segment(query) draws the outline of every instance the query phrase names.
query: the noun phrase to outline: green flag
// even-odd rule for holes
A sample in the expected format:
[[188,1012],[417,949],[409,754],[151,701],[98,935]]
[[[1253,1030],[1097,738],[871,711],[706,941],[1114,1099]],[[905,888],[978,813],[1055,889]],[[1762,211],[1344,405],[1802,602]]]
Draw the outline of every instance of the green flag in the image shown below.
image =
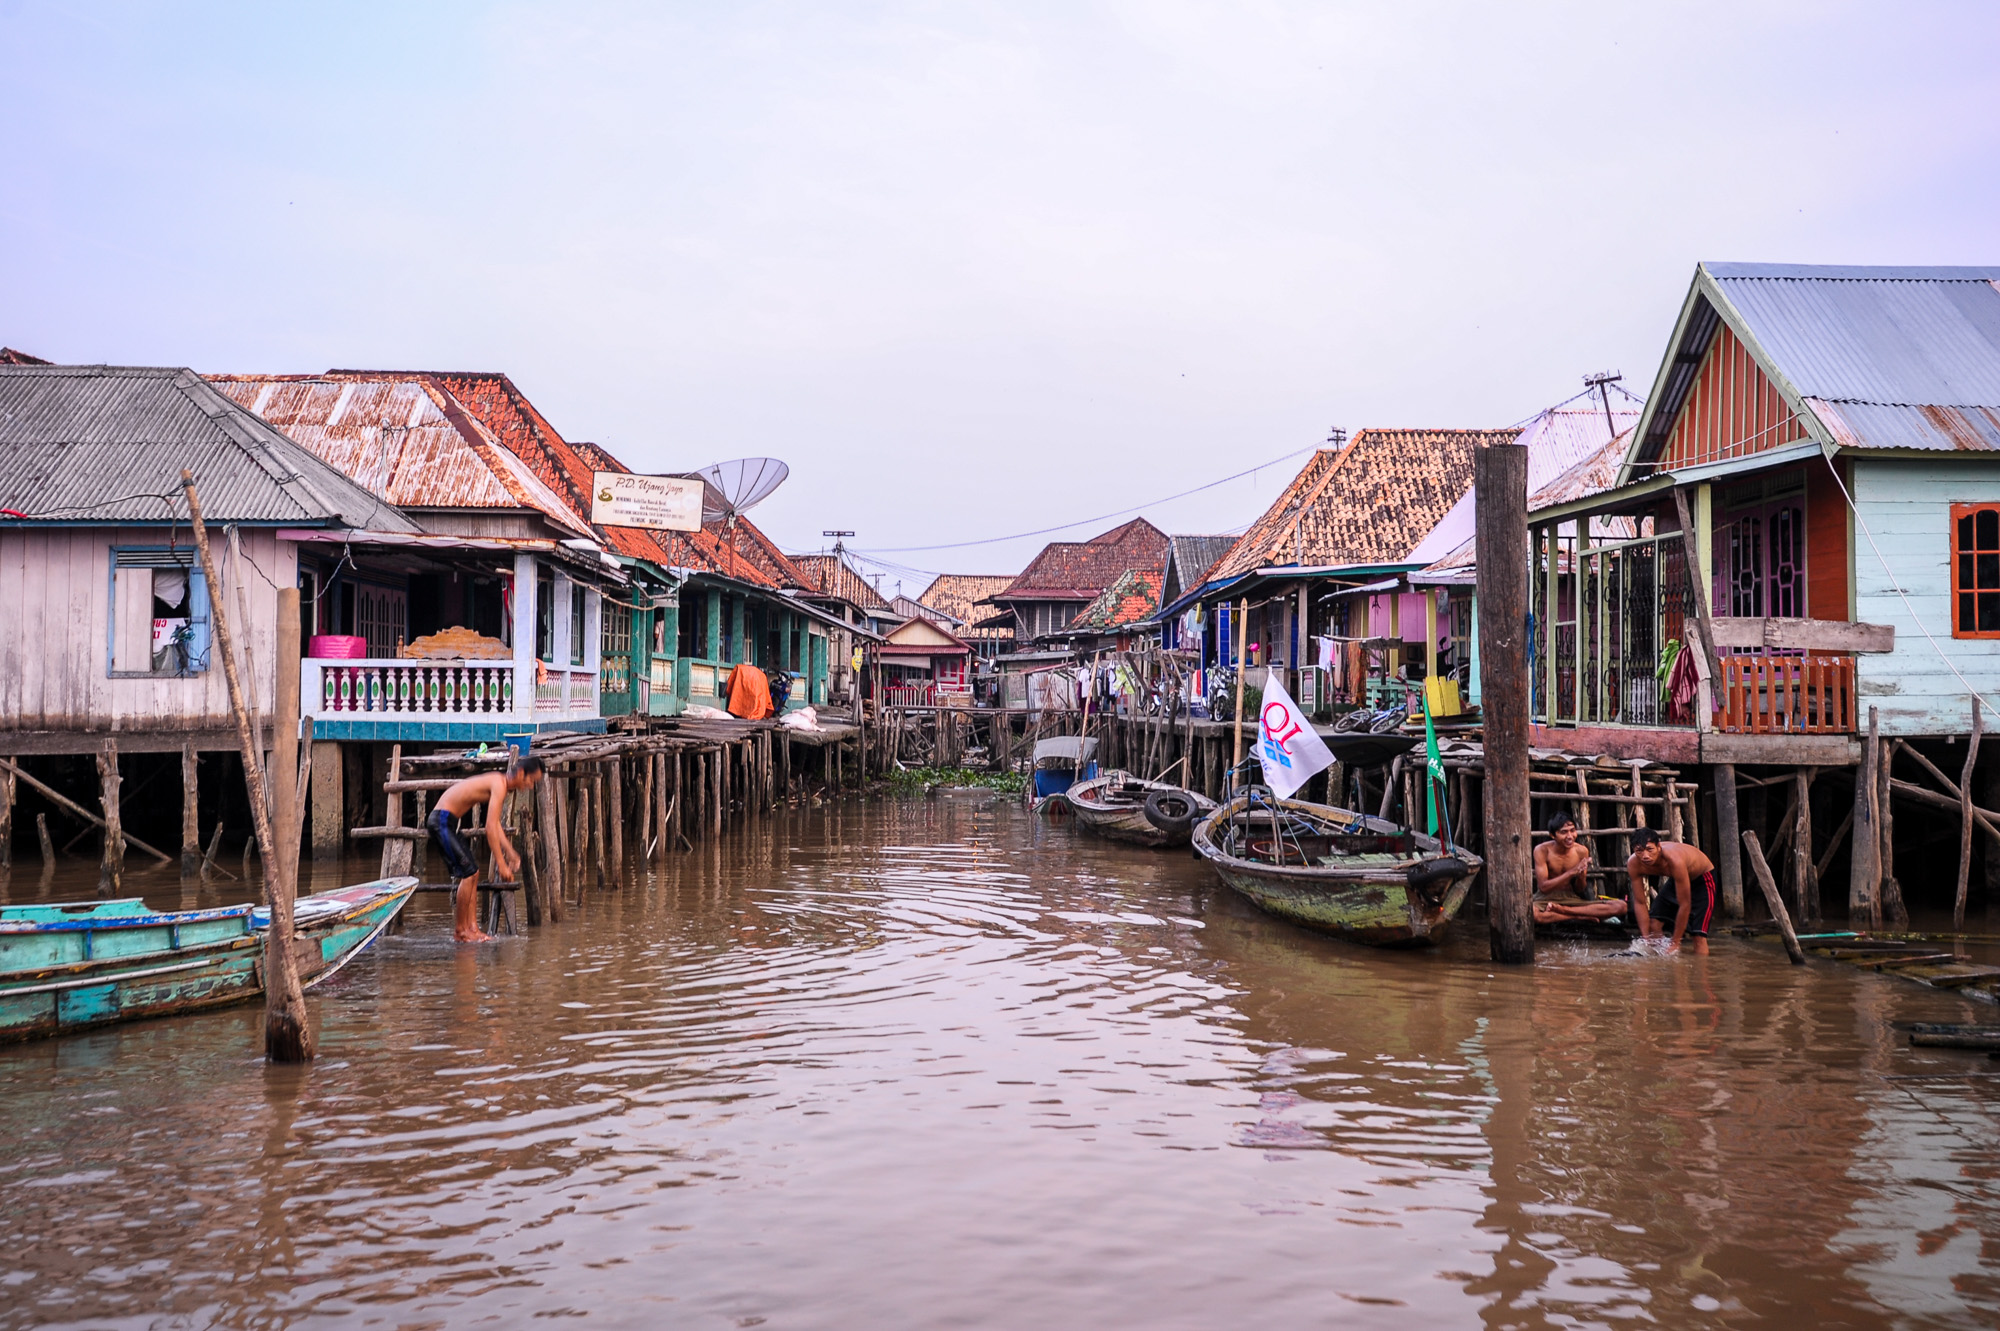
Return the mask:
[[1438,837],[1440,821],[1439,795],[1444,783],[1444,770],[1432,716],[1428,704],[1428,689],[1426,688],[1423,701],[1426,747],[1426,799],[1429,836]]

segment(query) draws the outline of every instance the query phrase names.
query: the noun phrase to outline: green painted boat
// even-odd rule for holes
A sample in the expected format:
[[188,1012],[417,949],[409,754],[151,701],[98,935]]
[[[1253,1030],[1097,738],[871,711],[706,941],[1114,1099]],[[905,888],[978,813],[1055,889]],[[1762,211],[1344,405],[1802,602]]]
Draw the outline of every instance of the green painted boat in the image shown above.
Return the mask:
[[[136,899],[0,907],[0,1041],[40,1038],[113,1022],[176,1014],[258,998],[264,993],[264,944],[269,928],[268,909],[247,904],[183,912],[157,912]],[[335,974],[373,941],[409,900],[417,880],[401,876],[298,898],[294,907],[302,984],[308,989]]]
[[1227,886],[1279,918],[1367,945],[1389,947],[1423,946],[1440,942],[1461,907],[1484,861],[1460,848],[1448,853],[1438,841],[1387,820],[1325,805],[1275,798],[1255,789],[1222,805],[1196,826],[1191,843]]

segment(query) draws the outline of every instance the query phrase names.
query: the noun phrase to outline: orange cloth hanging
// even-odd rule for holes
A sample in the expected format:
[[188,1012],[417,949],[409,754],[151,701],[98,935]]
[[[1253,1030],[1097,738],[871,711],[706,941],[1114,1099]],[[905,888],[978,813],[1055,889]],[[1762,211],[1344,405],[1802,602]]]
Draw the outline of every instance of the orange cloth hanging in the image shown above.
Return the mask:
[[759,720],[769,718],[774,711],[767,677],[761,669],[747,662],[741,662],[733,668],[727,682],[728,701],[727,710],[733,715],[745,720]]

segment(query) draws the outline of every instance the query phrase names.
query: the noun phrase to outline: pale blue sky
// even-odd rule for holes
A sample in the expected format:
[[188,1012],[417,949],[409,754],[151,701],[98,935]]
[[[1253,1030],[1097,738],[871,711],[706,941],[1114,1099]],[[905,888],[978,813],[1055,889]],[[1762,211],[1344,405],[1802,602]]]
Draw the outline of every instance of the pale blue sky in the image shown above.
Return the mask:
[[[864,550],[970,540],[1090,517],[1312,446],[1332,427],[1507,425],[1576,390],[1583,372],[1616,367],[1644,392],[1697,259],[1886,263],[2000,263],[2000,5],[1967,4],[1202,4],[1154,3],[246,6],[0,4],[0,341],[58,360],[188,364],[207,371],[303,372],[338,366],[506,370],[569,436],[603,442],[640,470],[678,470],[749,453],[784,457],[794,477],[756,516],[790,550],[819,548],[822,528],[854,528]],[[1292,463],[1147,513],[1173,531],[1240,528],[1290,475]],[[1013,572],[1039,539],[892,556],[913,568]]]

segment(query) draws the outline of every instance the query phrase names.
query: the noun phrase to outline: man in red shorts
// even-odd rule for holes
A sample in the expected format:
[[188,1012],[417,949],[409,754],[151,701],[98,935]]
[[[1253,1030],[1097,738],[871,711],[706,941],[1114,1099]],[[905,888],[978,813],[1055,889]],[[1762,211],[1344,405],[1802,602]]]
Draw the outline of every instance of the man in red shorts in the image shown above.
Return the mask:
[[[1708,954],[1707,935],[1713,916],[1717,892],[1713,862],[1698,849],[1676,842],[1664,842],[1651,828],[1641,827],[1631,835],[1632,853],[1626,862],[1633,915],[1642,937],[1662,937],[1661,917],[1671,914],[1674,920],[1669,951],[1680,951],[1686,938],[1689,951],[1699,956]],[[1650,878],[1664,879],[1657,901],[1649,902]]]

